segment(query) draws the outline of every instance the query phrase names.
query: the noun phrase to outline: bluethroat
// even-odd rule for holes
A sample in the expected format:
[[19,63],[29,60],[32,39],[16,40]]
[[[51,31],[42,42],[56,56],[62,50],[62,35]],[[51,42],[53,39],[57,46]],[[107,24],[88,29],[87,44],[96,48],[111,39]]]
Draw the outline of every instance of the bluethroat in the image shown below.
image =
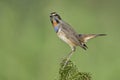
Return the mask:
[[107,34],[78,34],[69,24],[62,20],[62,19],[59,14],[55,13],[57,12],[52,12],[50,15],[50,19],[54,29],[57,34],[57,36],[61,39],[71,47],[71,51],[70,52],[66,58],[66,61],[64,67],[66,65],[73,53],[74,51],[75,53],[76,47],[77,46],[79,46],[85,50],[88,48],[86,44],[86,42],[90,39],[100,36],[104,36]]

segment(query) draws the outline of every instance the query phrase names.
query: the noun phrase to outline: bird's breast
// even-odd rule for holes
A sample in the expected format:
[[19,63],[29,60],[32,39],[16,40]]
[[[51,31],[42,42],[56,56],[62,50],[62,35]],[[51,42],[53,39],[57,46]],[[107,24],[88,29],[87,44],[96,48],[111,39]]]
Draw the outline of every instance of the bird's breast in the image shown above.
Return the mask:
[[66,37],[67,35],[60,29],[59,29],[57,34],[59,38],[65,42],[70,46],[76,46],[71,40]]

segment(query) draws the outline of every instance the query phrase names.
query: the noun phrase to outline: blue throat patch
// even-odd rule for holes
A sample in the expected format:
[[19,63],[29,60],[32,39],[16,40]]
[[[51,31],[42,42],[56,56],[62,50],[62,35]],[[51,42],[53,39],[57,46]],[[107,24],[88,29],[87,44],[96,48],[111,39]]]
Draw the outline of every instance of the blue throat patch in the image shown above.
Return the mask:
[[59,28],[57,27],[59,26],[55,26],[54,29],[57,34]]

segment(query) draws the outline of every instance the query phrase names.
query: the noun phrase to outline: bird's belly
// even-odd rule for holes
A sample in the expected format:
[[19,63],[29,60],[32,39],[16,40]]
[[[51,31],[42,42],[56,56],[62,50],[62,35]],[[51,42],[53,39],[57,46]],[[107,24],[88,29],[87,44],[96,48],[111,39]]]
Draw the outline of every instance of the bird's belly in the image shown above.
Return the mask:
[[58,32],[57,34],[59,38],[65,42],[70,46],[73,47],[71,46],[76,46],[73,42],[68,39],[64,33],[65,32]]

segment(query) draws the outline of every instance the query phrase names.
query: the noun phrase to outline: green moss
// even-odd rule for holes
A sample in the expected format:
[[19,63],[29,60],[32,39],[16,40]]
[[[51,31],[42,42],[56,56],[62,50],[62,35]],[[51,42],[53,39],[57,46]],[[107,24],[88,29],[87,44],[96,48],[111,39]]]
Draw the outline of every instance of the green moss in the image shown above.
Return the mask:
[[84,72],[80,72],[76,66],[77,65],[73,64],[73,62],[69,60],[66,66],[64,67],[63,68],[65,61],[66,60],[63,60],[60,65],[59,72],[59,79],[57,80],[91,80],[91,75],[88,73]]

